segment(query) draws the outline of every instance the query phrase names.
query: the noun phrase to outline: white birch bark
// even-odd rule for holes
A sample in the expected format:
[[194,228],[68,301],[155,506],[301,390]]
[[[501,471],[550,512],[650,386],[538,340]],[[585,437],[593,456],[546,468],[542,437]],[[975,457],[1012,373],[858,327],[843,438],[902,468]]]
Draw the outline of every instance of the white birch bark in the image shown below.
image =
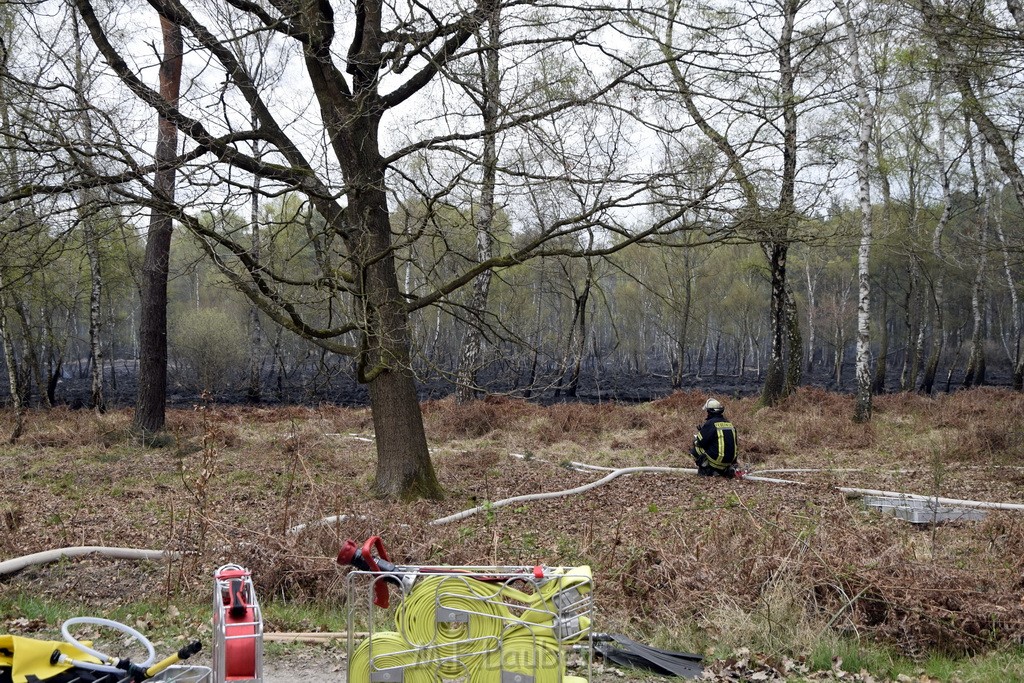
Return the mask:
[[95,233],[94,217],[89,215],[83,223],[85,242],[90,271],[90,295],[89,336],[91,389],[90,394],[90,407],[100,412],[105,411],[105,401],[103,389],[102,318],[101,304],[102,284],[98,239]]
[[810,248],[808,248],[808,259],[805,263],[805,273],[807,285],[807,295],[808,299],[807,308],[808,330],[808,354],[806,367],[809,373],[813,370],[816,339],[816,295],[817,271],[812,275],[812,271],[809,258],[810,254]]
[[[250,302],[248,314],[249,340],[249,355],[247,385],[246,393],[249,400],[255,402],[261,401],[262,396],[262,371],[263,367],[261,349],[262,332],[258,308],[255,304]],[[262,177],[257,174],[253,176],[253,187],[251,192],[250,205],[251,243],[250,249],[255,261],[259,263],[261,256],[261,238],[259,210],[260,206],[259,198]],[[254,158],[262,161],[262,148],[258,141],[253,141],[252,146]],[[254,128],[258,124],[255,112],[252,116]]]
[[870,144],[874,121],[874,107],[869,96],[861,61],[859,36],[849,7],[843,0],[836,0],[836,5],[842,15],[846,31],[850,63],[856,87],[859,124],[859,135],[857,171],[859,190],[859,203],[861,214],[861,237],[858,252],[858,315],[856,361],[857,391],[854,418],[858,423],[870,420],[872,407],[871,387],[872,381],[870,350],[870,287],[869,274],[870,252],[872,241],[872,216],[870,170]]
[[1020,307],[1018,290],[1011,268],[1008,245],[1002,225],[1001,211],[995,211],[993,217],[993,223],[1000,246],[1003,270],[1011,300],[1011,324],[1010,341],[1014,345],[1009,358],[1013,364],[1015,374],[1022,364],[1021,347]]
[[8,386],[11,398],[11,404],[15,411],[20,411],[22,407],[22,393],[19,381],[18,367],[15,353],[14,344],[7,315],[8,303],[3,289],[4,285],[2,274],[0,277],[0,342],[3,348],[3,354],[8,376]]
[[991,214],[991,207],[994,181],[988,158],[988,145],[983,140],[981,145],[980,160],[982,189],[979,194],[978,231],[978,242],[979,256],[977,269],[972,287],[972,297],[971,302],[973,322],[973,328],[967,370],[963,382],[964,386],[981,385],[985,383],[986,363],[984,348],[984,334],[985,282],[988,266],[988,231]]
[[[24,406],[22,390],[10,319],[7,312],[13,312],[5,287],[3,263],[0,263],[0,342],[3,348],[3,354],[8,376],[8,383],[12,406],[19,416],[18,423],[9,439],[10,444],[16,441],[21,432],[21,417]],[[0,124],[4,131],[13,131],[7,94],[4,88],[5,81],[0,77]],[[10,177],[15,178],[19,176],[19,165],[15,149],[0,150],[0,160],[3,164],[5,173]],[[0,68],[6,69],[7,50],[0,50]]]
[[[486,34],[487,49],[484,54],[484,67],[481,80],[483,95],[481,106],[484,132],[482,159],[482,183],[479,209],[476,224],[477,261],[481,263],[491,260],[493,249],[493,226],[495,210],[495,190],[498,159],[496,133],[499,122],[500,77],[499,64],[500,24],[500,4],[495,3],[489,17]],[[463,403],[473,398],[476,386],[476,376],[480,366],[483,337],[482,326],[489,296],[492,270],[486,269],[475,277],[470,312],[476,323],[469,326],[463,341],[455,394],[457,402]]]
[[[89,309],[90,407],[99,412],[106,410],[103,389],[102,316],[101,302],[102,294],[102,277],[96,221],[95,189],[80,192],[78,210],[83,232],[83,238],[89,266],[90,282]],[[80,112],[80,122],[84,141],[94,140],[93,124],[85,92],[89,86],[87,65],[82,62],[84,47],[76,13],[71,12],[76,52],[75,61],[76,97]]]
[[[945,269],[942,242],[945,229],[951,219],[952,205],[951,176],[957,165],[957,161],[947,163],[946,140],[946,120],[940,107],[936,109],[936,124],[938,140],[937,162],[941,170],[941,180],[943,195],[943,208],[932,235],[932,251],[937,265],[933,288],[934,320],[931,350],[920,389],[929,395],[933,390],[938,364],[945,342],[944,292]],[[941,102],[943,95],[942,89],[936,87],[935,100]]]

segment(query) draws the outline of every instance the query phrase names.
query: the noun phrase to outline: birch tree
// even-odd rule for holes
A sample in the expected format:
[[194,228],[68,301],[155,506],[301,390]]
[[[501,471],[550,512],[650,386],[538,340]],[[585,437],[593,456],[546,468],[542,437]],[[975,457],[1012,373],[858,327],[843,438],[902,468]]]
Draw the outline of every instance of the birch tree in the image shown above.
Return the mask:
[[[477,262],[486,263],[493,255],[493,229],[496,206],[495,193],[498,169],[497,132],[500,122],[501,75],[500,70],[500,44],[501,40],[500,5],[496,3],[491,9],[484,28],[481,32],[482,41],[479,95],[474,98],[482,116],[483,135],[480,165],[482,175],[479,204],[475,217]],[[470,322],[463,339],[455,393],[457,402],[465,402],[473,398],[476,382],[476,374],[479,369],[483,338],[483,316],[486,310],[493,271],[488,269],[477,275],[473,283],[473,293],[469,304]]]
[[935,165],[938,170],[941,189],[941,211],[932,234],[931,244],[932,256],[937,266],[933,280],[931,308],[933,312],[931,346],[919,389],[926,394],[933,392],[939,362],[945,343],[946,332],[945,297],[945,256],[943,248],[943,238],[952,214],[952,184],[951,179],[959,161],[958,157],[951,160],[947,157],[947,129],[946,114],[943,110],[943,89],[937,85],[933,90],[938,105],[934,108],[935,127],[937,139],[937,147],[935,151]]
[[861,216],[861,234],[858,252],[858,310],[856,367],[857,391],[853,418],[856,423],[870,421],[872,405],[872,379],[870,351],[870,255],[873,227],[870,177],[871,173],[870,147],[874,124],[874,106],[871,100],[862,63],[860,39],[850,8],[844,0],[836,0],[836,5],[842,15],[848,45],[850,66],[857,95],[857,114],[859,125],[857,156],[858,200]]

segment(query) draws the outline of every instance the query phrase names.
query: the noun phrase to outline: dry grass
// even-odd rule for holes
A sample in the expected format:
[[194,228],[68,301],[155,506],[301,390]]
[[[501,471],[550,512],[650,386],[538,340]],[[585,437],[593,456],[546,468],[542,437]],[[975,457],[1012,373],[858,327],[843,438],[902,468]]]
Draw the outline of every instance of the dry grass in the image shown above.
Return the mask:
[[[451,526],[431,527],[424,522],[467,508],[517,495],[575,487],[597,477],[560,466],[568,458],[618,466],[689,464],[686,454],[706,394],[685,391],[646,405],[561,405],[545,408],[512,399],[491,399],[460,406],[449,400],[426,403],[424,413],[438,475],[449,495],[444,502],[384,503],[368,497],[375,457],[369,411],[334,408],[218,408],[170,412],[171,445],[163,449],[146,449],[130,437],[128,412],[40,411],[28,414],[25,436],[16,446],[0,446],[0,465],[11,475],[0,481],[0,551],[8,557],[65,545],[102,544],[173,548],[191,552],[180,565],[150,568],[152,579],[135,587],[142,594],[204,595],[212,568],[230,560],[253,568],[263,594],[344,604],[343,572],[332,563],[341,540],[381,534],[396,558],[408,564],[591,564],[595,572],[602,630],[674,637],[692,645],[752,645],[764,651],[799,652],[839,633],[889,643],[908,653],[985,651],[1024,638],[1024,515],[993,511],[984,522],[951,524],[925,531],[868,511],[834,491],[835,484],[1024,503],[1024,395],[984,389],[928,399],[913,394],[879,397],[871,425],[853,425],[851,398],[804,389],[777,408],[759,410],[754,399],[727,400],[727,413],[740,431],[744,465],[770,468],[831,468],[836,471],[801,475],[807,486],[782,486],[663,475],[625,476],[585,495],[496,509]],[[0,584],[0,591],[30,590],[65,598],[68,586],[49,584],[50,568],[36,568]],[[334,515],[345,516],[338,523],[288,535],[287,528]],[[81,561],[78,565],[117,577],[120,563]],[[0,411],[0,430],[14,424],[14,415]],[[82,600],[110,600],[98,589]],[[531,459],[509,458],[509,451],[530,453]]]
[[542,414],[542,410],[526,401],[502,397],[489,397],[483,400],[475,401],[462,405],[458,404],[451,398],[423,403],[424,420],[430,438],[436,442],[441,442],[464,438],[476,438],[520,424],[525,420]]

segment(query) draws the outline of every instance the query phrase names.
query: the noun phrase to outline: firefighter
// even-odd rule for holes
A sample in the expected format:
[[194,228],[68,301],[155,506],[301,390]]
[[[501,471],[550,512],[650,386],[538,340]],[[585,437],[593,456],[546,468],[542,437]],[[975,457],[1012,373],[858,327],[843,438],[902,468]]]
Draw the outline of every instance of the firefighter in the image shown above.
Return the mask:
[[702,407],[707,414],[707,419],[699,428],[700,432],[694,435],[694,444],[690,451],[695,461],[699,476],[720,476],[731,479],[736,476],[737,434],[734,425],[725,418],[723,403],[713,398],[709,398]]

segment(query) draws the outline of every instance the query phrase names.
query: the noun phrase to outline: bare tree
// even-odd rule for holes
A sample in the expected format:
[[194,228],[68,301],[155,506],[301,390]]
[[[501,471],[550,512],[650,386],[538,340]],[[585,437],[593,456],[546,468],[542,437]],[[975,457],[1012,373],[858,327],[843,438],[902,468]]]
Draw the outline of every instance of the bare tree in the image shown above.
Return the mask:
[[[480,93],[475,99],[482,115],[483,133],[483,147],[480,165],[482,174],[479,204],[475,218],[477,254],[477,262],[487,262],[493,255],[493,228],[496,205],[495,191],[498,161],[497,146],[497,130],[500,123],[500,100],[501,90],[499,49],[501,40],[500,4],[495,3],[487,19],[485,31],[481,31],[484,44],[481,52]],[[468,327],[463,341],[455,393],[457,402],[465,402],[473,398],[476,382],[476,374],[479,368],[483,335],[483,326],[479,315],[486,309],[493,270],[484,270],[473,281],[473,293],[469,308],[472,323]]]
[[843,19],[849,48],[849,60],[857,94],[857,108],[859,124],[857,171],[859,189],[859,203],[861,214],[861,236],[858,253],[858,313],[856,370],[857,380],[857,391],[853,418],[856,423],[870,421],[871,414],[872,380],[870,362],[870,290],[869,267],[873,225],[870,176],[871,172],[870,146],[874,125],[874,106],[871,100],[861,59],[860,38],[849,6],[842,0],[835,0]]
[[968,136],[968,154],[972,175],[973,197],[975,205],[974,218],[978,254],[971,292],[972,331],[966,371],[963,380],[963,386],[984,385],[986,376],[986,358],[984,346],[985,329],[986,285],[988,262],[988,234],[992,207],[993,181],[988,159],[988,146],[982,141],[979,159],[975,159],[974,146],[967,124]]
[[933,231],[931,243],[932,255],[938,265],[932,287],[932,306],[933,316],[931,342],[931,348],[925,366],[920,387],[921,391],[927,394],[932,392],[939,363],[945,342],[946,331],[945,322],[945,270],[944,266],[943,237],[951,217],[952,205],[951,177],[957,166],[959,158],[949,161],[947,157],[947,134],[946,115],[941,107],[943,88],[935,87],[936,101],[941,104],[935,108],[935,116],[937,136],[936,163],[939,169],[939,178],[942,190],[942,209]]
[[[81,192],[78,202],[78,217],[81,225],[89,270],[89,314],[90,406],[99,412],[105,411],[105,401],[103,389],[103,370],[101,298],[103,290],[98,228],[99,203],[96,189],[88,188]],[[87,55],[77,16],[71,12],[74,48],[73,52],[76,102],[80,112],[81,138],[86,145],[95,138],[92,116],[85,93],[90,86],[87,75],[90,68],[86,63]],[[93,155],[87,154],[82,157],[88,159]]]
[[[783,0],[766,7],[738,7],[711,17],[722,23],[696,27],[683,17],[686,6],[678,0],[668,0],[650,8],[635,9],[632,25],[656,44],[666,60],[670,75],[671,95],[679,99],[692,125],[714,146],[737,189],[727,212],[732,216],[728,230],[734,235],[743,235],[760,243],[767,263],[771,285],[770,317],[771,349],[761,399],[766,405],[773,405],[800,384],[803,367],[801,335],[792,291],[787,283],[788,252],[800,217],[797,207],[798,143],[798,115],[803,99],[797,91],[797,78],[822,41],[822,27],[813,24],[798,31],[797,18],[808,5],[800,0]],[[779,174],[764,167],[754,151],[764,146],[772,148],[782,169]],[[744,9],[758,17],[748,22],[767,31],[756,39],[744,35],[729,37],[747,26]],[[677,32],[688,32],[709,43],[703,50],[688,46]],[[702,64],[705,55],[734,50],[727,63]],[[756,82],[746,91],[732,84],[748,76]],[[749,116],[759,120],[748,127],[737,124]],[[776,140],[766,141],[767,131],[777,132]],[[769,83],[766,74],[774,72],[778,79]],[[732,88],[734,92],[715,91],[715,87]],[[770,48],[762,48],[763,40],[770,41]],[[668,97],[667,87],[657,94]]]
[[[154,204],[151,214],[142,273],[139,374],[137,399],[133,425],[145,432],[156,432],[164,428],[167,380],[167,284],[173,222],[173,212],[160,206],[174,204],[178,129],[170,116],[161,112],[158,121],[153,184]],[[159,72],[161,109],[167,112],[176,107],[180,93],[184,43],[181,26],[168,16],[162,16],[160,21],[163,39],[163,52]],[[110,62],[117,58],[104,42],[104,36],[88,2],[81,2],[79,7],[105,58]]]

